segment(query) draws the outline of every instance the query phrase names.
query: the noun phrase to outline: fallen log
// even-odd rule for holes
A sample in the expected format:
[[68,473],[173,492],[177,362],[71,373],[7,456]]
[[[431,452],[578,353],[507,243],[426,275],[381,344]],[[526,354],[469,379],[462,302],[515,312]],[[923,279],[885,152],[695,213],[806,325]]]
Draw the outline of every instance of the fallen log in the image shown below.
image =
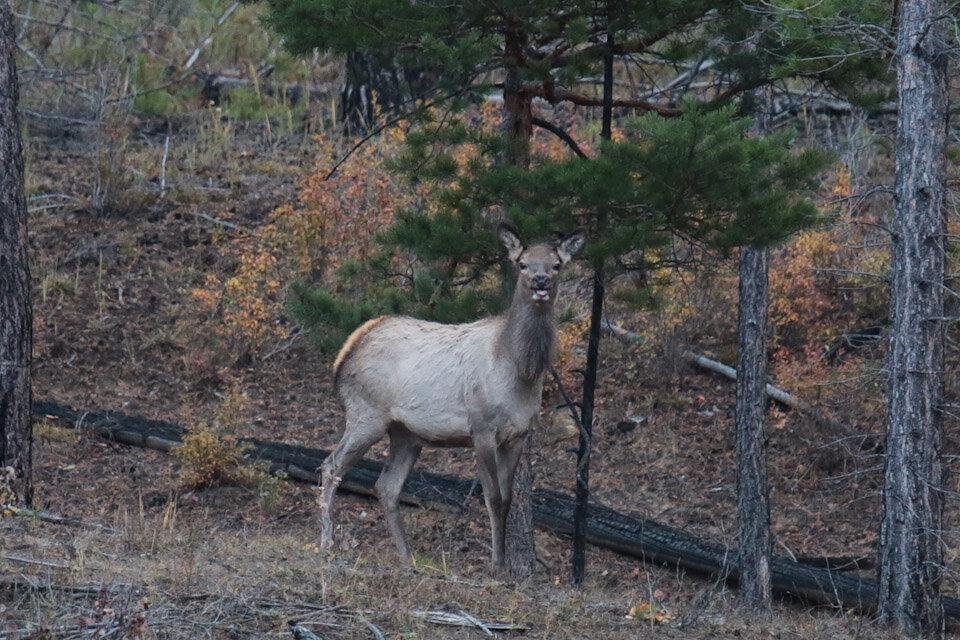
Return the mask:
[[[778,387],[768,383],[766,387],[766,395],[773,400],[808,417],[817,425],[841,436],[845,444],[857,441],[859,450],[878,452],[882,449],[878,438],[870,434],[857,433],[847,425],[823,416],[816,407],[796,396]],[[684,360],[697,367],[717,374],[736,382],[737,372],[735,368],[689,350],[684,350],[681,355]],[[602,327],[604,331],[627,342],[641,342],[641,336],[604,319]]]
[[[587,538],[592,544],[633,557],[719,578],[735,584],[737,579],[736,550],[702,540],[681,530],[595,504],[589,508],[587,519]],[[876,609],[877,582],[852,576],[827,568],[804,564],[784,557],[774,557],[771,568],[773,591],[780,595],[800,598],[810,602],[866,612]],[[114,412],[79,412],[53,402],[37,402],[33,413],[58,419],[106,438],[130,445],[168,451],[185,437],[186,431],[178,425]],[[415,471],[406,482],[400,499],[404,503],[448,510],[462,510],[470,496],[480,496],[479,483],[458,477]],[[248,458],[268,462],[274,472],[284,474],[295,480],[317,484],[316,470],[328,453],[322,450],[245,438],[249,445]],[[572,534],[574,501],[569,495],[538,489],[534,494],[534,522],[540,528],[567,536]],[[364,495],[372,495],[382,464],[364,458],[346,476],[340,487]],[[944,598],[945,615],[960,620],[960,599]]]

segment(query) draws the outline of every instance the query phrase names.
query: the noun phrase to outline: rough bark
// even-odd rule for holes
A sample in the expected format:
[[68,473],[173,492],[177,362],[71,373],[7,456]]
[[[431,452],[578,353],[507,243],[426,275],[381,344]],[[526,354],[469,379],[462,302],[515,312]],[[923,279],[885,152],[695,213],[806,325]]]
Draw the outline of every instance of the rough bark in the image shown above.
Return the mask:
[[14,500],[28,504],[32,501],[31,468],[32,453],[31,404],[31,379],[32,319],[29,268],[27,257],[27,214],[24,194],[22,145],[17,111],[18,87],[15,60],[15,32],[12,13],[7,0],[0,0],[0,472],[6,466],[13,470],[12,490]]
[[[587,517],[589,509],[589,470],[592,445],[592,430],[599,361],[599,354],[605,290],[604,285],[604,265],[601,259],[594,267],[592,283],[592,302],[588,344],[581,405],[581,427],[577,456],[575,506],[573,524],[572,578],[574,585],[581,586],[585,576],[587,529]],[[601,139],[611,140],[612,130],[614,39],[608,29],[604,65],[603,104]],[[601,215],[598,221],[598,234],[602,234],[606,216]]]
[[[741,600],[754,610],[768,610],[771,605],[770,560],[772,547],[766,453],[766,406],[767,357],[766,334],[768,298],[768,249],[755,247],[743,247],[740,254],[739,273],[738,371],[736,381],[736,454],[738,509],[738,563],[740,574],[739,587]],[[752,95],[754,123],[753,134],[762,136],[767,133],[771,107],[770,89],[757,89]]]
[[502,127],[506,142],[506,163],[526,168],[530,165],[530,141],[532,134],[532,97],[522,89],[521,69],[525,56],[526,36],[515,21],[507,19],[505,31],[505,73],[503,95],[504,117]]
[[365,129],[375,122],[377,109],[389,113],[399,111],[421,93],[429,83],[430,74],[422,71],[402,68],[394,60],[373,54],[358,52],[347,54],[345,79],[340,91],[340,100],[338,106],[338,118],[350,128]]
[[[504,162],[525,168],[529,166],[530,140],[532,133],[532,105],[530,97],[520,91],[521,82],[520,69],[523,59],[526,36],[513,21],[507,19],[505,31],[506,69],[504,85],[504,114],[503,131],[506,141],[506,150]],[[506,562],[511,576],[514,580],[523,581],[533,575],[536,561],[533,531],[533,471],[531,467],[529,451],[530,441],[528,437],[517,467],[512,493],[511,506],[507,518],[505,545]]]
[[898,15],[897,50],[898,120],[892,254],[891,326],[887,365],[889,377],[885,472],[879,550],[879,621],[910,633],[943,634],[943,609],[940,586],[944,552],[941,534],[943,470],[941,462],[942,420],[939,410],[942,397],[944,356],[944,234],[945,144],[947,129],[947,6],[943,0],[901,0]]
[[745,247],[741,251],[739,269],[738,371],[736,387],[736,459],[737,473],[740,597],[750,607],[759,610],[769,609],[771,602],[770,566],[771,546],[769,495],[766,455],[766,394],[767,360],[766,337],[768,286],[768,249]]

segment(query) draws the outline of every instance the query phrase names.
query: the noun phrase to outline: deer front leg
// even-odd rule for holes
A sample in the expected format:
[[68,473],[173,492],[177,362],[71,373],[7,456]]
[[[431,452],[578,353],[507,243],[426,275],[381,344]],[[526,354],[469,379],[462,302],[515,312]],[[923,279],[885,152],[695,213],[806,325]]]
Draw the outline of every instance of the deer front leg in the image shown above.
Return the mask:
[[503,505],[504,529],[506,524],[506,519],[512,504],[512,497],[515,474],[520,457],[526,446],[530,435],[526,435],[501,444],[497,451],[497,469],[501,500]]
[[483,490],[484,499],[490,520],[492,552],[491,563],[494,570],[499,572],[505,568],[505,532],[506,512],[503,506],[499,482],[497,476],[497,447],[490,437],[488,442],[475,442],[475,449],[478,466],[478,473]]

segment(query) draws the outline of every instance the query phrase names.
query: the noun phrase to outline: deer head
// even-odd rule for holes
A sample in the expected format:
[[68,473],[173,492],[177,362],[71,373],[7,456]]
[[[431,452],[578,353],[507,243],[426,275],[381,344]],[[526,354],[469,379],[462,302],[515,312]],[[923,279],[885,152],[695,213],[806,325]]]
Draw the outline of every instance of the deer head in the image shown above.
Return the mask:
[[585,234],[580,230],[553,243],[536,244],[528,248],[524,246],[515,232],[506,225],[501,225],[498,230],[500,239],[507,250],[509,258],[516,266],[518,271],[517,292],[530,291],[530,299],[536,303],[544,304],[552,301],[555,297],[558,271],[585,245]]

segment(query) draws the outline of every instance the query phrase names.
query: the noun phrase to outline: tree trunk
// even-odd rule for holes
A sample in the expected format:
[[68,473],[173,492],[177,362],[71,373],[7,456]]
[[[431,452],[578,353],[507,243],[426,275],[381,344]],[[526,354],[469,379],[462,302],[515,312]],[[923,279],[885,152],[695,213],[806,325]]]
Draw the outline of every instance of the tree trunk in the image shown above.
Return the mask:
[[741,249],[739,269],[738,367],[736,397],[736,463],[737,467],[740,597],[752,609],[767,610],[771,605],[770,564],[771,546],[769,495],[766,461],[766,430],[765,426],[767,363],[766,334],[768,286],[768,249],[745,247]]
[[[604,285],[604,264],[601,258],[594,267],[592,283],[592,301],[586,366],[584,374],[581,409],[581,428],[577,455],[575,504],[573,530],[572,581],[576,586],[582,586],[585,575],[588,512],[589,508],[589,469],[592,444],[592,432],[599,361],[599,354],[605,290]],[[612,134],[612,116],[614,44],[611,29],[608,23],[607,48],[604,59],[604,76],[601,138],[610,141]],[[597,222],[597,233],[602,236],[606,219],[601,215]]]
[[891,326],[887,365],[889,376],[885,473],[879,551],[879,622],[912,633],[943,634],[943,611],[940,588],[944,552],[941,535],[943,470],[941,463],[942,421],[939,411],[942,397],[944,356],[944,234],[945,144],[947,129],[947,8],[944,0],[900,0],[897,39],[898,128],[896,146],[896,175],[892,251]]
[[[505,163],[525,168],[529,166],[530,139],[532,135],[532,117],[531,98],[520,91],[521,81],[520,73],[526,36],[511,20],[507,19],[505,31],[506,67],[504,86],[504,114],[503,131],[506,141]],[[513,580],[522,581],[532,576],[536,561],[533,531],[533,476],[529,453],[530,439],[528,435],[516,472],[512,494],[511,507],[507,517],[505,544],[506,561]]]
[[340,91],[340,100],[338,106],[338,119],[346,124],[349,129],[364,130],[375,122],[377,111],[388,113],[398,112],[426,91],[431,82],[431,74],[423,71],[402,68],[394,60],[375,54],[355,52],[347,54],[344,84]]
[[0,0],[0,311],[0,430],[0,495],[4,494],[5,479],[12,469],[11,496],[4,495],[2,499],[29,504],[32,499],[31,472],[32,450],[31,408],[31,378],[32,322],[29,268],[27,257],[27,216],[24,189],[22,145],[17,111],[18,87],[15,60],[15,28],[8,0]]
[[[736,453],[738,504],[738,556],[740,597],[747,606],[758,611],[767,611],[771,605],[770,559],[772,549],[766,452],[767,362],[766,334],[768,299],[768,249],[755,247],[743,247],[740,254],[739,275],[738,361],[736,384]],[[755,90],[752,95],[754,123],[753,133],[762,136],[768,132],[771,98],[769,88]]]

